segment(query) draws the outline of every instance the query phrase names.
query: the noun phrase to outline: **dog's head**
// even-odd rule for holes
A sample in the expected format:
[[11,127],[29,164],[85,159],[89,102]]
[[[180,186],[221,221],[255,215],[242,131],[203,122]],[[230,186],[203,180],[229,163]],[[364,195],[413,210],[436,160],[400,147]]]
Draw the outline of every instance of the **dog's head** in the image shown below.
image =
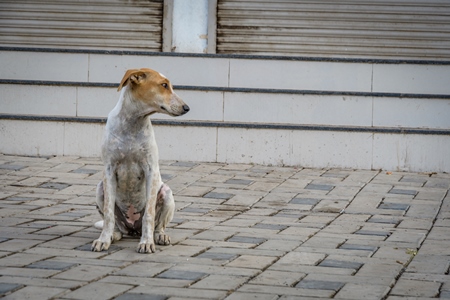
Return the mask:
[[126,72],[118,88],[118,92],[125,86],[129,85],[129,87],[134,99],[142,102],[147,107],[150,109],[151,113],[158,112],[167,114],[171,116],[179,116],[187,113],[190,109],[188,105],[173,91],[173,87],[169,80],[163,75],[156,71],[145,68],[140,69],[133,69],[126,71]]

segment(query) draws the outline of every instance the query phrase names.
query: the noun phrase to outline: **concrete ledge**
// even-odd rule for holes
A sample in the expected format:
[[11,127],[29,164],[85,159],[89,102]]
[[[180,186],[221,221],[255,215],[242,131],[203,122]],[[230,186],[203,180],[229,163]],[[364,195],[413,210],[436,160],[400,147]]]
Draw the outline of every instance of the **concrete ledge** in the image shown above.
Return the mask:
[[[154,120],[154,126],[161,159],[168,160],[177,160],[244,163],[299,166],[317,168],[333,168],[378,169],[423,172],[427,171],[450,172],[450,135],[448,131],[429,131],[430,134],[412,134],[382,132],[346,131],[331,128],[291,128],[284,125],[269,127],[247,126],[222,126],[218,123],[210,122],[169,122],[165,120]],[[99,156],[104,119],[97,119],[94,123],[85,118],[83,122],[74,122],[69,119],[38,121],[31,118],[19,120],[3,118],[0,121],[0,132],[2,132],[2,152],[7,154],[24,155],[68,155]]]
[[450,94],[450,62],[357,60],[299,58],[230,56],[216,55],[180,55],[138,52],[133,53],[112,51],[47,51],[43,49],[32,49],[0,48],[0,54],[3,66],[0,72],[0,78],[7,79],[88,82],[119,82],[126,70],[131,68],[150,67],[168,76],[175,85],[256,88],[267,88],[305,90],[361,92],[435,94],[441,95]]
[[[238,88],[203,87],[181,86],[176,91],[191,107],[190,113],[176,120],[257,123],[273,123],[303,125],[384,127],[431,129],[450,129],[450,95],[397,94],[355,93],[329,92],[321,93],[317,92],[255,89],[248,91]],[[92,84],[88,86],[84,84],[64,82],[30,81],[0,80],[0,91],[3,96],[1,101],[2,113],[17,115],[29,114],[47,116],[92,117],[105,118],[115,105],[119,94],[116,90],[116,84],[110,83]],[[173,119],[165,115],[157,114],[152,119]]]

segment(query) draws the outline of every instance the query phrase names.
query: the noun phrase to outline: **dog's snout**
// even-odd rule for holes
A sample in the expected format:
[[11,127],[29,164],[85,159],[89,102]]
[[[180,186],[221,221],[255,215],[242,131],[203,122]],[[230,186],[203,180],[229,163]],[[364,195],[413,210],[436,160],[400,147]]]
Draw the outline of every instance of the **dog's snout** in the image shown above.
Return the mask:
[[185,113],[187,113],[190,109],[191,108],[187,105],[183,105],[182,107]]

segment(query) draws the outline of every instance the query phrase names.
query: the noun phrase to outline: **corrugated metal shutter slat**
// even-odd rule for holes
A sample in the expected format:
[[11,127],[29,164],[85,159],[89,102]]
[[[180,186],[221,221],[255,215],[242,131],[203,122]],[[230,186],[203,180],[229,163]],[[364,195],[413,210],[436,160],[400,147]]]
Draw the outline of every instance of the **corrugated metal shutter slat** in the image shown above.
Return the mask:
[[57,0],[17,0],[15,1],[1,1],[0,6],[0,41],[3,46],[58,48],[124,50],[162,51],[162,30],[163,0],[136,0],[132,1],[112,0]]
[[258,0],[218,0],[217,53],[311,56],[404,59],[450,59],[450,0],[410,0],[388,1],[352,0],[330,1],[286,0],[280,1]]

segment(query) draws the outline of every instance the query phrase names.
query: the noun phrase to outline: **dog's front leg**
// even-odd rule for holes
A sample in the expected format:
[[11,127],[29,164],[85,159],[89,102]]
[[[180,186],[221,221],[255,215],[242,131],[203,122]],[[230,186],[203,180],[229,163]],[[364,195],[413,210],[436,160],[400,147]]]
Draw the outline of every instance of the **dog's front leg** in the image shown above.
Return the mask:
[[146,186],[146,202],[147,200],[145,211],[142,222],[142,234],[140,242],[137,251],[140,253],[152,253],[156,251],[154,240],[154,231],[155,215],[157,195],[158,190],[157,180],[158,176],[151,170],[145,170]]
[[102,231],[100,237],[94,241],[92,245],[91,250],[97,252],[101,251],[106,250],[110,247],[113,237],[115,222],[114,207],[115,209],[117,183],[115,174],[115,170],[113,170],[112,166],[108,166],[105,171],[104,186],[106,187],[105,192],[104,199],[103,214],[104,222]]

